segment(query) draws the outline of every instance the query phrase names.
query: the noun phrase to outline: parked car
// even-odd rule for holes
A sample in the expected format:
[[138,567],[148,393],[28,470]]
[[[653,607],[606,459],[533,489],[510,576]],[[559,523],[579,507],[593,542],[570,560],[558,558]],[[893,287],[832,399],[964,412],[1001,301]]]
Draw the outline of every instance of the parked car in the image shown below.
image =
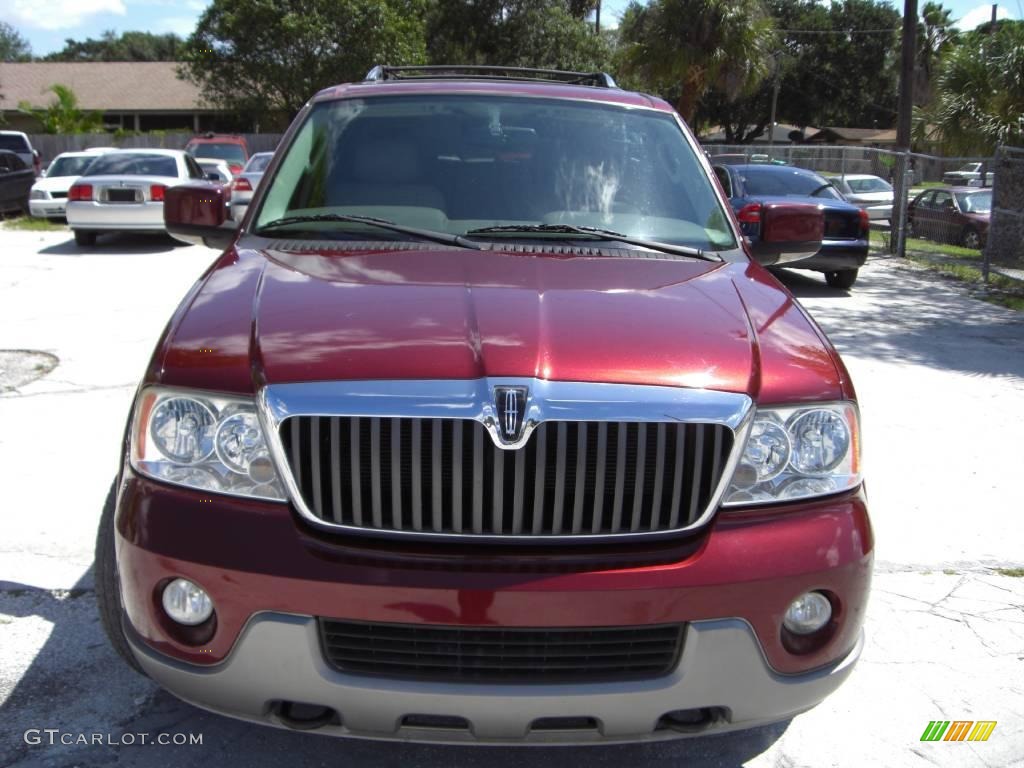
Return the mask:
[[34,175],[39,175],[41,171],[41,158],[38,152],[33,148],[29,139],[25,133],[16,131],[0,131],[0,150],[5,150],[15,152],[26,166],[32,169]]
[[921,192],[908,205],[908,235],[958,244],[966,248],[979,249],[984,247],[989,229],[992,201],[992,191],[968,187],[934,188]]
[[979,162],[972,162],[964,165],[955,171],[947,172],[943,173],[942,179],[943,183],[955,186],[970,186],[974,187],[991,186],[992,176],[991,171],[986,171],[983,180],[982,176],[984,163]]
[[72,185],[98,155],[113,151],[112,147],[76,152],[66,152],[59,155],[51,162],[41,176],[32,185],[29,203],[31,216],[42,218],[64,218],[66,211],[66,204],[69,190]]
[[[714,170],[728,197],[745,235],[755,241],[762,239],[762,209],[767,203],[798,200],[820,206],[824,213],[825,231],[820,250],[806,258],[785,262],[784,266],[822,271],[829,286],[846,290],[854,285],[860,268],[867,259],[870,223],[867,211],[845,201],[833,184],[815,172],[800,168],[758,164],[714,165]],[[767,265],[784,264],[769,253],[761,262]]]
[[801,253],[819,248],[825,220],[818,206],[788,200],[763,204],[762,244],[747,245],[690,130],[662,99],[619,90],[608,75],[486,68],[377,68],[360,84],[321,91],[301,110],[241,227],[225,230],[223,189],[208,182],[169,187],[164,212],[170,233],[225,248],[172,316],[137,394],[97,541],[95,583],[102,624],[124,659],[188,702],[251,721],[338,735],[493,744],[646,740],[732,730],[790,718],[824,698],[849,675],[859,654],[874,546],[861,483],[857,400],[843,363],[812,318],[751,255],[761,247]]
[[893,187],[885,180],[875,175],[861,174],[848,174],[844,176],[828,176],[827,178],[843,195],[847,201],[867,211],[870,220],[887,220],[891,219],[894,200],[894,194]]
[[273,157],[274,152],[262,152],[255,154],[251,157],[242,171],[230,185],[229,205],[230,209],[230,218],[240,223],[246,212],[250,201]]
[[249,157],[248,144],[243,136],[208,133],[190,139],[185,147],[185,151],[193,157],[220,159],[227,161],[233,175],[240,173]]
[[208,158],[198,157],[196,161],[208,179],[215,182],[227,185],[235,178],[235,174],[233,174],[227,161]]
[[26,165],[19,155],[9,150],[0,150],[0,214],[12,211],[27,212],[29,207],[28,203],[29,192],[35,177],[32,167]]
[[132,149],[109,152],[97,157],[70,188],[66,208],[66,216],[78,246],[92,246],[101,233],[122,231],[164,232],[163,206],[167,189],[189,180],[203,180],[206,176],[194,159],[182,151],[158,149]]

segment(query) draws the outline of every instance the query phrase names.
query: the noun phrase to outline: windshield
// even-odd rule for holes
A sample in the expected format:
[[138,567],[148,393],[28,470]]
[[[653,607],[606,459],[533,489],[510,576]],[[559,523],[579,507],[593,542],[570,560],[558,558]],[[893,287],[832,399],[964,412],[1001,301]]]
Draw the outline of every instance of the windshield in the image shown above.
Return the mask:
[[992,191],[984,191],[975,193],[957,193],[956,196],[961,209],[965,213],[990,213],[992,202]]
[[892,191],[892,187],[887,182],[880,178],[868,178],[866,179],[847,179],[846,181],[853,193],[888,192]]
[[202,143],[200,144],[191,144],[186,147],[186,152],[194,157],[203,158],[221,159],[240,164],[244,164],[246,160],[245,152],[240,145],[232,143]]
[[812,173],[775,167],[760,169],[748,169],[743,172],[743,176],[747,194],[755,196],[811,196],[841,200],[843,199],[839,192],[824,178]]
[[[332,214],[374,216],[407,226],[460,235],[483,228],[501,226],[573,225],[605,228],[630,236],[714,251],[737,247],[714,189],[674,117],[666,113],[567,100],[450,95],[433,95],[339,100],[316,105],[289,147],[254,220],[256,229],[286,217]],[[395,237],[380,228],[373,230],[353,222],[319,221],[295,231],[297,237],[356,229],[358,236]],[[522,237],[565,239],[566,233],[533,230]],[[513,237],[517,233],[501,231],[473,237]]]
[[94,156],[85,156],[75,157],[63,156],[55,159],[48,168],[46,173],[47,177],[63,177],[78,176],[82,174],[92,161],[97,158]]
[[88,167],[83,175],[89,176],[108,175],[148,175],[174,177],[178,176],[177,164],[174,157],[137,153],[110,153],[96,158]]
[[265,171],[273,156],[273,153],[260,153],[252,157],[245,166],[243,170],[244,173],[261,173]]

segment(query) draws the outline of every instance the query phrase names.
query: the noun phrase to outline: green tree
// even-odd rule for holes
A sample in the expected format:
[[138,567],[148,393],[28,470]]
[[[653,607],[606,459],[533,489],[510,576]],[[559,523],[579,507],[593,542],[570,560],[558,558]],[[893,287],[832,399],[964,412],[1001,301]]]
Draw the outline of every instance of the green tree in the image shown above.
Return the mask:
[[345,81],[360,80],[374,64],[424,64],[426,57],[422,0],[219,0],[214,0],[198,19],[197,28],[186,43],[181,74],[201,86],[205,95],[212,103],[248,114],[282,113],[292,117],[317,90]]
[[926,2],[921,10],[917,33],[917,51],[918,73],[915,83],[915,104],[928,104],[931,100],[933,84],[939,62],[959,42],[959,33],[951,16],[951,11],[943,7],[940,3]]
[[646,88],[667,95],[671,93],[677,109],[688,122],[693,121],[700,100],[712,88],[717,88],[728,100],[753,91],[768,72],[770,54],[775,43],[774,24],[759,0],[655,0],[644,6],[633,0],[624,13],[619,30],[622,45],[621,66],[624,72],[641,83]]
[[101,131],[103,127],[102,115],[98,112],[88,112],[79,108],[77,97],[69,87],[61,84],[53,84],[45,92],[52,92],[56,98],[46,108],[37,108],[24,101],[19,104],[19,112],[32,116],[39,121],[45,133],[58,134],[88,133]]
[[98,38],[88,38],[83,41],[66,38],[64,49],[47,55],[43,60],[50,61],[81,62],[106,61],[179,61],[185,41],[173,33],[157,34],[141,31],[128,31],[119,35],[113,30],[107,30]]
[[31,47],[29,43],[16,29],[6,22],[0,21],[0,61],[7,62],[18,62],[31,60]]
[[611,60],[611,43],[608,36],[595,36],[592,27],[582,20],[589,11],[586,3],[563,2],[559,0],[436,0],[427,15],[428,59],[436,64],[498,65],[592,71],[608,70]]
[[960,44],[951,50],[940,65],[937,77],[935,100],[931,110],[918,113],[920,124],[930,121],[937,127],[934,137],[943,141],[946,151],[963,154],[991,154],[998,145],[1021,145],[1024,141],[1024,22],[1003,20],[997,23],[993,33],[979,30],[967,33]]

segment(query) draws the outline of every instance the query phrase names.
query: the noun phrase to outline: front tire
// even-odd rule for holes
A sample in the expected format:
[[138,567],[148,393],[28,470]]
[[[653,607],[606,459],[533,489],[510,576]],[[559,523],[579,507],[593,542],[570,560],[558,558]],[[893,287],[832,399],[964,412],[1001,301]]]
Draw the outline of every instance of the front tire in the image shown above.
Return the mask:
[[116,499],[116,480],[111,486],[104,505],[97,534],[94,562],[94,578],[96,601],[101,625],[112,647],[127,665],[140,674],[146,675],[132,653],[125,636],[122,624],[122,605],[115,553],[115,532],[114,523]]
[[90,247],[96,244],[97,233],[90,231],[78,230],[74,230],[74,238],[77,245],[84,247]]
[[859,270],[853,269],[851,270],[844,270],[825,272],[825,278],[826,282],[830,287],[843,290],[849,290],[855,284]]
[[963,231],[960,238],[960,245],[963,247],[978,250],[981,248],[981,238],[979,232],[974,227],[968,226]]

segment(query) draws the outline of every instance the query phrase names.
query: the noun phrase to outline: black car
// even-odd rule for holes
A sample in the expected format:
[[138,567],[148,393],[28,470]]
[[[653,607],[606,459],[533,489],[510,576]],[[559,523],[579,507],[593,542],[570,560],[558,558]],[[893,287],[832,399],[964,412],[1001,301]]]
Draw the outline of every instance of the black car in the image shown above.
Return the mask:
[[35,180],[35,172],[14,152],[7,150],[0,150],[0,213],[14,210],[28,214],[30,189]]
[[759,241],[762,205],[778,202],[798,202],[816,204],[823,210],[825,222],[824,237],[820,250],[811,257],[785,263],[787,267],[803,268],[823,272],[829,286],[846,290],[853,286],[860,268],[866,262],[869,245],[869,218],[866,211],[847,202],[831,182],[812,171],[795,167],[764,164],[714,165],[714,170],[728,197],[744,234],[753,242]]

